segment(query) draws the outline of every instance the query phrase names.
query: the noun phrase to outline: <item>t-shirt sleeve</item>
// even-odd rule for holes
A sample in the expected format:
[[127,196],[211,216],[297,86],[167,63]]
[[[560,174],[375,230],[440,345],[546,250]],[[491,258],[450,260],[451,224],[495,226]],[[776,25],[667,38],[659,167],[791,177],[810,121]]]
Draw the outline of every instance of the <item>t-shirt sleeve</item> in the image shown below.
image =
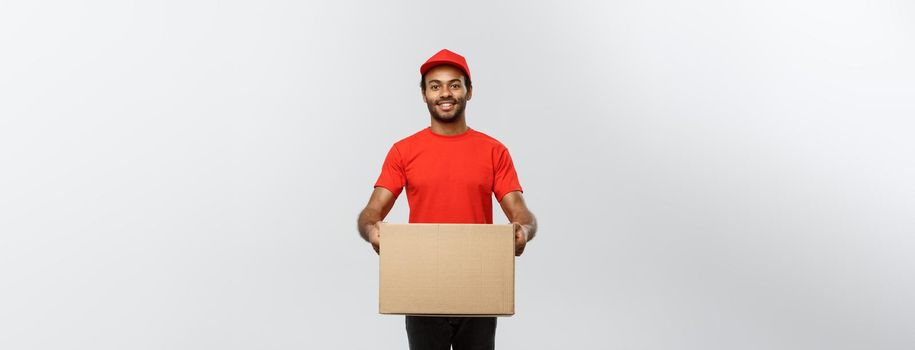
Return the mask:
[[383,163],[381,172],[375,184],[375,187],[383,187],[389,190],[393,193],[395,198],[397,198],[405,185],[406,181],[403,164],[400,153],[395,144],[389,151]]
[[493,188],[497,201],[501,201],[505,194],[515,191],[523,191],[521,186],[511,157],[509,152],[506,148],[502,148],[499,153],[495,166],[495,172]]

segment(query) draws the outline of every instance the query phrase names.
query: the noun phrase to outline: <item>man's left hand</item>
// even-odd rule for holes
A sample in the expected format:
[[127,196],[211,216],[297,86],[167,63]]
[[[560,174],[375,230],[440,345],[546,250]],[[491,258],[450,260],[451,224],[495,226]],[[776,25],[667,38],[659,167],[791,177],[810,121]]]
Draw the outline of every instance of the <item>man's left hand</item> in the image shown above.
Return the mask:
[[520,256],[523,252],[527,243],[529,235],[529,228],[526,226],[516,222],[512,223],[514,227],[515,239],[515,256]]

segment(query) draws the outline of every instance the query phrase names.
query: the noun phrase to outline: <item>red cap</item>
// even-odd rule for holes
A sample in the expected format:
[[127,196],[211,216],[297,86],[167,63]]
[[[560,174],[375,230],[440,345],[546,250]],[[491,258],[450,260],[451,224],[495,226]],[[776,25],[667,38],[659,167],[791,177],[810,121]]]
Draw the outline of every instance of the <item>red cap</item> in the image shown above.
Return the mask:
[[470,74],[468,66],[464,57],[447,49],[443,49],[431,57],[420,67],[420,72],[422,76],[433,67],[445,64],[452,65],[463,70],[467,78],[470,79]]

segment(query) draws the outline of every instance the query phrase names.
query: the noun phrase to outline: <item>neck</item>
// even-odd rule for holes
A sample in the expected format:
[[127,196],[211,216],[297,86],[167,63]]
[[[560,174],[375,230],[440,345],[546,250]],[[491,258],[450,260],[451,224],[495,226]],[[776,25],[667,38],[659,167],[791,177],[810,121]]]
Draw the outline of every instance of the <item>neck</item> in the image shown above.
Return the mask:
[[459,119],[449,123],[444,123],[433,118],[432,117],[431,124],[431,131],[437,134],[446,136],[462,134],[468,130],[468,128],[464,119],[462,115]]

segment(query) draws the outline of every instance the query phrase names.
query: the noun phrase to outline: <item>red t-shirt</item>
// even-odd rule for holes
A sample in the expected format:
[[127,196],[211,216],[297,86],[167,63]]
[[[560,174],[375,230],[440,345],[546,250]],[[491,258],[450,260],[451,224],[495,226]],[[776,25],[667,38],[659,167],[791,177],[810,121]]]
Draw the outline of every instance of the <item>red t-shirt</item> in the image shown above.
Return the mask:
[[410,210],[409,223],[453,223],[492,224],[492,194],[499,201],[509,192],[522,190],[510,155],[506,147],[492,137],[469,128],[465,133],[452,136],[439,135],[426,128],[394,144],[385,158],[381,173],[375,185],[389,189],[397,198],[405,185]]

